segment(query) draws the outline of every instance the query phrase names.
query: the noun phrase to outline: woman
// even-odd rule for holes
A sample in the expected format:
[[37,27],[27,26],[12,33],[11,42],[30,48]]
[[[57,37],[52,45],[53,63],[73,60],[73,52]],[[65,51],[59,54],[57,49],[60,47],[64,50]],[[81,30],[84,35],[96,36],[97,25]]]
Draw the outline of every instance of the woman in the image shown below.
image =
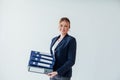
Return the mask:
[[69,35],[68,36],[68,32],[70,28],[70,20],[66,17],[64,17],[60,19],[59,23],[59,27],[60,35],[53,38],[51,44],[50,51],[53,56],[54,54],[55,62],[55,63],[53,67],[53,72],[49,73],[48,72],[48,76],[50,76],[50,80],[70,80],[72,75],[72,67],[75,63],[76,53],[76,39],[73,37]]

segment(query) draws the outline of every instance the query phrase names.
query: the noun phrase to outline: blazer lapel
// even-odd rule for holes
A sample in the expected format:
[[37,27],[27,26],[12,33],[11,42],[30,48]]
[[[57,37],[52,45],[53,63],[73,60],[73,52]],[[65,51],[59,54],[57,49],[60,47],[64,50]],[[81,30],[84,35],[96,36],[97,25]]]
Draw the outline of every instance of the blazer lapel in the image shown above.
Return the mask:
[[[68,34],[66,34],[64,38],[59,42],[55,49],[56,51],[58,47],[65,43],[65,38],[66,38]],[[59,38],[58,36],[57,40]],[[55,40],[55,42],[56,42],[56,41]]]
[[51,45],[52,48],[53,46],[60,36],[60,35],[54,39]]

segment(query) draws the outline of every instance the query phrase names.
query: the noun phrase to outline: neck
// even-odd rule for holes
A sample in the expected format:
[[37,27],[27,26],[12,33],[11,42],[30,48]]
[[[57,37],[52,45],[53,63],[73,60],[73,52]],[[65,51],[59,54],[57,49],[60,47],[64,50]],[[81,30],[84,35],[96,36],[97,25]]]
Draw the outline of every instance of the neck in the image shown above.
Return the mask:
[[60,37],[61,38],[65,37],[66,34],[61,34]]

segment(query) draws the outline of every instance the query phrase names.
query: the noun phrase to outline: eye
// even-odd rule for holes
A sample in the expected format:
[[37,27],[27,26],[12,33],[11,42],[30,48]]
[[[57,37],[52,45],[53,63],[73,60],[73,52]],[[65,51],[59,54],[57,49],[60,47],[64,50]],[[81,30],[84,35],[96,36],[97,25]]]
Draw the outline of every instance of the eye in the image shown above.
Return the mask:
[[68,27],[66,25],[63,27]]

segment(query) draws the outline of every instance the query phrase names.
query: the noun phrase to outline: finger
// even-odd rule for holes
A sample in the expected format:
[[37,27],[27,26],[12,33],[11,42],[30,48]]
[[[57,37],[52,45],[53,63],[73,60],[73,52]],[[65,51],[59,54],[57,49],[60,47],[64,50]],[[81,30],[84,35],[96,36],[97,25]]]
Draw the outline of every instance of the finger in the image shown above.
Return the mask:
[[53,74],[51,73],[46,74],[49,76],[50,76]]
[[52,78],[56,75],[53,74],[49,76],[51,77]]

